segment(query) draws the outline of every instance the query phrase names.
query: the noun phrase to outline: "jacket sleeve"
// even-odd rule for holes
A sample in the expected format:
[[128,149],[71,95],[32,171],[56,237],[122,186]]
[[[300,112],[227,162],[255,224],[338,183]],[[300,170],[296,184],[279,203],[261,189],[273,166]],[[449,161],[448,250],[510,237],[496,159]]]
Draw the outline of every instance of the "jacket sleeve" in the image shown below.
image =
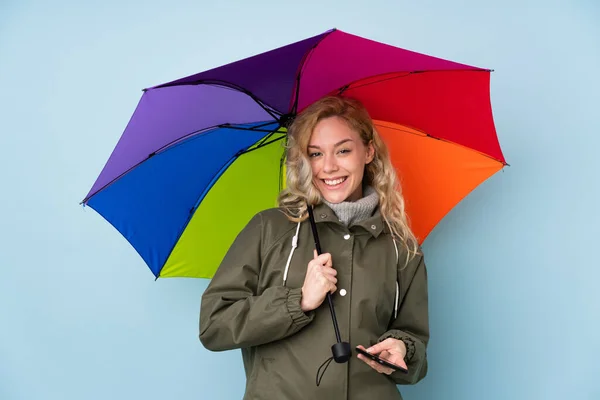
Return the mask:
[[429,339],[428,294],[426,267],[422,253],[419,248],[419,254],[412,259],[408,265],[399,270],[400,291],[404,285],[406,291],[398,310],[397,316],[392,322],[388,331],[380,337],[379,341],[391,338],[402,340],[406,344],[407,352],[405,359],[408,369],[408,373],[403,373],[399,371],[393,372],[390,376],[393,381],[398,384],[415,384],[425,377],[428,369],[426,350]]
[[261,266],[263,239],[263,222],[261,214],[256,214],[237,237],[227,253],[214,276],[202,296],[200,313],[199,338],[202,344],[209,350],[218,351],[255,346],[284,338],[297,332],[314,319],[313,312],[306,314],[300,308],[301,288],[290,289],[281,285],[270,287],[259,294],[257,288]]

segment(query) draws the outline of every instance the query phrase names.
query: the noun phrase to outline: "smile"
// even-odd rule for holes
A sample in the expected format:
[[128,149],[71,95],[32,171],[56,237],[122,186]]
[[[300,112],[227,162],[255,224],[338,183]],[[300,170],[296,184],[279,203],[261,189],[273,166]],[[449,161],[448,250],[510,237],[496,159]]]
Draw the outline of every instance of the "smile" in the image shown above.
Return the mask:
[[328,186],[336,186],[344,182],[347,178],[348,177],[344,177],[333,180],[323,179],[323,182]]

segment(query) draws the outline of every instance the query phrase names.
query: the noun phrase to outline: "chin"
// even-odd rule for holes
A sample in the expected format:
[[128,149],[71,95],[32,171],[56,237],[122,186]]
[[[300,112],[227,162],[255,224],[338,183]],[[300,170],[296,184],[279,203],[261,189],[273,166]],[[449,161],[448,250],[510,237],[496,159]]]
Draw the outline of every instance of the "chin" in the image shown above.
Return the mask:
[[330,203],[334,203],[334,204],[343,202],[347,200],[350,195],[348,194],[335,194],[333,195],[329,194],[327,195],[323,195],[324,199]]

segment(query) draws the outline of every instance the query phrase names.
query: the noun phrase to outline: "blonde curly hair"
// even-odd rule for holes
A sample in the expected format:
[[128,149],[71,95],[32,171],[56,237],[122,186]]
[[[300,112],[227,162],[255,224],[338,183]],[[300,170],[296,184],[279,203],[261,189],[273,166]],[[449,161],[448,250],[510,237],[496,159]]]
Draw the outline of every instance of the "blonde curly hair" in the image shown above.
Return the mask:
[[418,253],[418,242],[410,228],[405,209],[405,204],[398,178],[390,159],[387,147],[379,135],[370,116],[364,106],[357,100],[339,96],[327,96],[312,104],[298,115],[289,128],[286,149],[286,188],[281,191],[278,198],[279,206],[291,221],[299,222],[308,218],[307,208],[321,203],[323,199],[320,192],[313,183],[312,169],[307,150],[308,144],[315,126],[323,119],[336,116],[342,119],[354,130],[358,132],[366,147],[371,142],[375,151],[373,161],[366,165],[363,183],[373,187],[379,196],[379,206],[381,214],[393,237],[404,245],[410,256]]

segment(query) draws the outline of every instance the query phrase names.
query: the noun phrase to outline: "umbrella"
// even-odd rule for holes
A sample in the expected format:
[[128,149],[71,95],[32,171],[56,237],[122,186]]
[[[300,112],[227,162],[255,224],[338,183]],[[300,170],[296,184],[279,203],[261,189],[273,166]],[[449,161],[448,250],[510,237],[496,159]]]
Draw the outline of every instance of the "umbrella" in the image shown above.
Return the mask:
[[285,128],[298,112],[321,97],[332,94],[357,98],[366,106],[389,150],[402,183],[407,213],[416,236],[421,243],[441,219],[472,190],[506,165],[495,131],[489,93],[491,70],[462,64],[399,48],[334,29],[315,36],[248,58],[167,83],[145,89],[132,117],[103,169],[82,203],[93,208],[127,239],[156,277],[211,277],[237,234],[256,212],[276,205],[277,194],[283,186]]

